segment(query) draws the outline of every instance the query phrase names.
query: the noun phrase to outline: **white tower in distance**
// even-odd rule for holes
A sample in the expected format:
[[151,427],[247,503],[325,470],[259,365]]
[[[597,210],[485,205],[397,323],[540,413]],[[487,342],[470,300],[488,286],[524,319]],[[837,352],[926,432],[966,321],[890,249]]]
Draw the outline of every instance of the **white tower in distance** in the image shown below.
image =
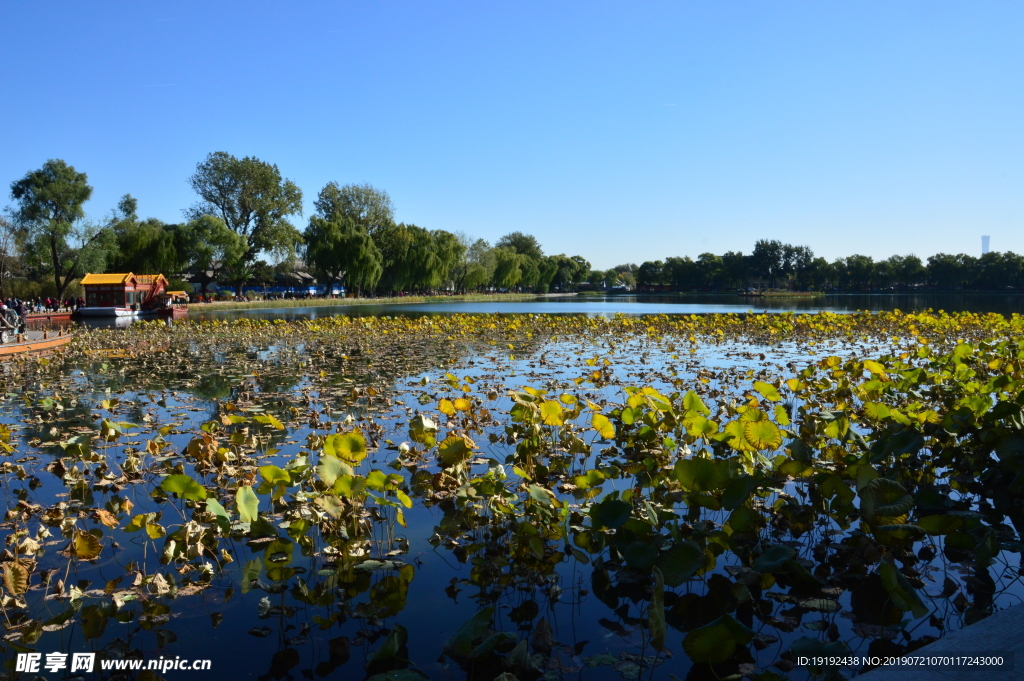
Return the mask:
[[982,255],[988,254],[990,251],[990,236],[986,235],[981,236],[982,244]]

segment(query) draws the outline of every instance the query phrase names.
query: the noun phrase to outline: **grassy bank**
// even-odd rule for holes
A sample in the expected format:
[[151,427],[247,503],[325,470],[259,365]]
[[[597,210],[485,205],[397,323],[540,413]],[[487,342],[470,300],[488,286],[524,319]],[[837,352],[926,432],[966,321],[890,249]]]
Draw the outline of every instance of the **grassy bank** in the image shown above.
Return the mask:
[[816,291],[782,291],[764,291],[753,293],[740,293],[739,297],[775,298],[813,298],[825,296],[824,292]]
[[499,294],[474,294],[431,296],[415,296],[372,298],[322,298],[304,299],[258,300],[245,302],[223,301],[208,303],[191,303],[190,310],[194,312],[225,311],[230,310],[293,308],[298,307],[325,306],[379,305],[398,304],[463,302],[474,301],[497,302],[510,302],[531,300],[565,294]]

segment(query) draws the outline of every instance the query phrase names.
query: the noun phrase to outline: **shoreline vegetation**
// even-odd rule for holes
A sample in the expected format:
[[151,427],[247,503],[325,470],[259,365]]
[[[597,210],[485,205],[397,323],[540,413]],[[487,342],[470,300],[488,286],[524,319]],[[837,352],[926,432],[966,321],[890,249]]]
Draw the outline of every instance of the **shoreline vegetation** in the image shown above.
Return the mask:
[[395,222],[393,205],[387,192],[368,185],[327,183],[314,200],[315,210],[304,231],[287,219],[302,215],[302,189],[281,176],[277,166],[252,157],[237,158],[226,152],[214,152],[198,165],[188,182],[201,200],[186,211],[186,222],[170,224],[155,218],[140,219],[137,200],[125,193],[107,221],[88,222],[83,206],[93,194],[87,176],[60,159],[51,159],[11,185],[12,211],[0,218],[0,296],[8,299],[64,301],[83,296],[79,282],[86,273],[162,273],[169,279],[169,288],[215,297],[230,310],[234,300],[253,292],[377,294],[425,291],[529,290],[538,294],[585,289],[636,289],[643,292],[756,291],[742,295],[760,298],[817,298],[821,291],[863,292],[947,288],[960,291],[1024,291],[1024,254],[987,252],[979,256],[939,253],[924,259],[912,254],[878,260],[858,253],[829,262],[808,247],[767,239],[756,240],[752,252],[732,251],[616,265],[608,270],[595,269],[583,255],[545,254],[538,237],[515,230],[493,243],[465,234]]
[[740,297],[776,298],[809,298],[824,297],[825,293],[820,291],[798,291],[776,290],[765,290],[767,291],[747,292],[741,292],[737,295]]

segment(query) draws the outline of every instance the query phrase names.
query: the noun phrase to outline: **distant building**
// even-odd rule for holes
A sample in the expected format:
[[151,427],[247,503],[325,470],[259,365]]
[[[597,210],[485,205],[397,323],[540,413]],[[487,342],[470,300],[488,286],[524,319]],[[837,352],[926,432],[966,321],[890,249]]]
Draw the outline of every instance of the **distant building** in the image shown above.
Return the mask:
[[988,254],[990,251],[990,235],[984,235],[981,237],[982,243],[982,255]]

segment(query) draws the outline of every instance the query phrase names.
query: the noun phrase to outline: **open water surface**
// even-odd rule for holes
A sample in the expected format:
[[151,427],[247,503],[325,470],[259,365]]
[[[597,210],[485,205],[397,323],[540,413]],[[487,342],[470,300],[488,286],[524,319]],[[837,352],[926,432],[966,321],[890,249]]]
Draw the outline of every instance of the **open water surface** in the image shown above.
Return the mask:
[[[551,626],[555,653],[536,659],[536,674],[520,674],[520,681],[568,679],[594,681],[711,677],[694,671],[680,644],[685,633],[737,607],[721,586],[741,561],[726,551],[711,574],[720,578],[689,581],[668,600],[667,656],[654,657],[643,625],[649,594],[645,581],[621,561],[601,567],[569,559],[527,581],[508,568],[481,580],[488,558],[476,545],[502,546],[486,526],[477,527],[446,504],[417,502],[405,512],[406,528],[392,527],[393,536],[376,535],[375,546],[391,548],[393,555],[371,554],[398,562],[338,584],[323,556],[294,553],[286,564],[295,574],[279,582],[271,579],[264,545],[236,539],[221,543],[234,559],[201,592],[172,599],[137,599],[141,615],[122,622],[100,608],[112,592],[129,586],[139,564],[151,563],[165,540],[147,541],[144,532],[113,536],[118,542],[93,563],[70,561],[58,552],[66,543],[53,526],[39,558],[40,566],[86,594],[78,602],[47,598],[39,588],[29,593],[29,605],[44,619],[89,607],[90,628],[78,623],[45,632],[31,648],[43,651],[142,650],[145,655],[213,659],[213,672],[167,672],[165,678],[297,679],[302,678],[363,679],[365,662],[397,624],[408,630],[407,659],[429,679],[492,681],[494,676],[467,675],[465,666],[442,656],[442,648],[459,626],[486,605],[496,607],[497,629],[532,640],[541,619]],[[93,432],[100,417],[141,425],[108,444],[95,443],[115,471],[165,425],[174,425],[162,456],[173,458],[184,451],[204,423],[220,418],[225,403],[253,405],[249,415],[311,401],[327,420],[380,423],[379,444],[363,464],[390,473],[413,411],[432,409],[447,393],[446,374],[473,381],[474,394],[493,389],[500,396],[486,404],[495,413],[512,407],[504,392],[525,385],[571,391],[585,359],[608,360],[609,385],[584,391],[589,400],[622,403],[621,385],[651,385],[668,394],[677,379],[692,383],[705,373],[724,387],[763,372],[776,376],[828,354],[851,355],[878,352],[876,347],[724,344],[689,352],[641,341],[536,341],[510,351],[453,344],[443,356],[409,348],[416,369],[395,367],[359,375],[340,365],[333,388],[304,374],[301,358],[316,348],[253,347],[244,342],[209,353],[199,346],[184,361],[168,351],[166,363],[141,367],[121,356],[68,365],[60,386],[5,385],[0,421],[11,426],[27,483],[5,475],[4,497],[9,509],[20,500],[47,505],[66,501],[84,528],[98,526],[87,514],[116,496],[133,499],[135,514],[162,510],[164,526],[182,522],[189,512],[179,503],[152,499],[150,483],[68,486],[49,465],[63,452],[57,443],[77,432]],[[208,315],[217,319],[251,316],[286,320],[338,315],[425,315],[476,312],[594,314],[744,312],[750,305],[706,298],[699,303],[653,295],[518,303],[473,303],[299,308]],[[870,640],[897,640],[899,628],[870,622],[872,593],[838,595],[839,612],[815,612],[781,606],[774,626],[761,625],[753,665],[764,671],[797,638],[830,632],[862,653]],[[1021,306],[1018,297],[838,296],[822,300],[758,299],[770,310],[936,309],[1011,312]],[[1016,604],[1024,597],[1017,556],[1002,554],[996,566],[996,608]],[[290,424],[259,464],[285,465],[300,454],[315,425]],[[507,461],[513,449],[501,441],[503,429],[491,424],[476,438],[481,447],[475,475]],[[962,626],[965,614],[948,599],[938,600],[934,618],[913,623],[915,638]],[[940,591],[944,578],[970,576],[938,555],[921,566],[929,593]],[[840,530],[826,522],[788,541],[806,558]],[[339,398],[353,387],[373,385],[384,396],[370,409]],[[312,604],[295,598],[297,579],[311,586],[326,584],[327,604]],[[396,565],[412,566],[412,580],[403,587],[394,581]],[[580,470],[595,466],[604,448],[593,445]],[[729,515],[723,512],[706,517],[713,526],[722,527]],[[121,401],[106,411],[97,406],[114,395]],[[796,668],[791,678],[807,678],[806,670]],[[184,584],[194,576],[185,571],[177,577]],[[269,508],[269,498],[261,496],[261,511]]]
[[305,307],[204,312],[201,305],[193,305],[190,311],[192,319],[232,319],[246,317],[273,319],[310,319],[339,315],[360,316],[454,314],[579,314],[592,315],[689,314],[763,312],[817,312],[890,311],[898,309],[903,311],[942,310],[949,312],[996,312],[1001,314],[1024,313],[1024,295],[998,293],[902,294],[856,294],[828,295],[812,298],[754,298],[723,294],[679,294],[552,297],[520,302],[497,302],[475,301],[469,302],[366,305],[309,306]]

